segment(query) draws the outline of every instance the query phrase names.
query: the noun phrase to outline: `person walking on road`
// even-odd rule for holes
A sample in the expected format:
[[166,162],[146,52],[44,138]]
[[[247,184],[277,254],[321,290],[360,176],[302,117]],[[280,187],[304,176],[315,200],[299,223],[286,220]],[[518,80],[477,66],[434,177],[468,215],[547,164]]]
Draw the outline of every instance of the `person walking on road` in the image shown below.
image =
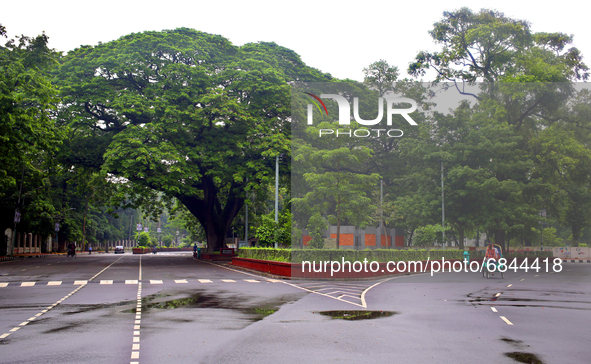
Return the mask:
[[193,248],[194,254],[195,259],[197,256],[197,248],[198,250],[196,243],[195,242]]
[[89,246],[88,250],[89,248],[89,255],[91,255],[92,250],[92,246]]

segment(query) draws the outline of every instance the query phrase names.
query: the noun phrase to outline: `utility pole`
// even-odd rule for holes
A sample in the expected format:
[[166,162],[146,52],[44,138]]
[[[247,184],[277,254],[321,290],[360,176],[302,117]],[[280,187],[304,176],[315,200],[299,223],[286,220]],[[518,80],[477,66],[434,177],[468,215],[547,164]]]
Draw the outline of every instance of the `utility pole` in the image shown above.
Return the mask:
[[383,180],[380,180],[380,216],[379,220],[378,229],[379,230],[377,236],[376,249],[379,249],[381,246],[382,230],[382,226],[383,206]]
[[14,228],[12,234],[12,239],[13,241],[10,256],[14,255],[14,247],[16,243],[16,235],[17,223],[20,222],[21,214],[19,210],[20,203],[21,199],[23,184],[24,178],[25,166],[23,163],[23,168],[22,172],[20,188],[19,192],[19,196],[17,204],[17,208],[15,209]]
[[441,183],[442,203],[442,247],[446,246],[445,245],[445,217],[444,196],[444,172],[443,161],[441,161]]
[[[276,157],[276,173],[275,194],[275,222],[278,223],[278,189],[279,169],[279,160],[283,158],[283,152]],[[275,239],[275,248],[279,247],[278,246],[278,243]],[[275,230],[275,237],[277,235]]]

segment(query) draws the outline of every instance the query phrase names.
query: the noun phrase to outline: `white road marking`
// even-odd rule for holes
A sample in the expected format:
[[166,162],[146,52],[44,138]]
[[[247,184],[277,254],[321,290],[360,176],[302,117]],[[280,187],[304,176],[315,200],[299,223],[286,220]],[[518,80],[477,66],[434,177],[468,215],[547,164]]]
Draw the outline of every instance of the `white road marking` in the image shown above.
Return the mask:
[[138,336],[134,337],[133,338],[133,342],[135,343],[136,342],[140,342],[140,337],[136,337]]
[[506,287],[511,287],[513,285],[511,284],[510,284]]
[[131,359],[139,359],[139,352],[137,351],[133,351],[131,354]]
[[14,332],[20,329],[20,327],[16,327],[12,329],[11,328],[10,332]]
[[132,350],[140,350],[140,344],[133,344],[132,346]]
[[536,275],[533,277],[538,277],[540,275]]
[[245,279],[244,281],[251,283],[260,283],[259,281],[250,279]]
[[125,284],[138,284],[138,280],[125,280]]
[[36,282],[22,282],[21,285],[21,287],[27,287],[34,286]]
[[508,320],[508,319],[503,316],[501,316],[499,317],[509,325],[513,325],[513,323]]
[[150,280],[150,284],[163,284],[163,281],[161,280]]
[[19,326],[24,326],[28,324],[30,322],[26,321],[24,323],[23,321],[20,325],[19,323]]
[[74,280],[74,285],[85,285],[89,282],[86,280],[76,280],[75,282]]
[[499,297],[501,294],[502,293],[499,293],[495,294],[495,297]]
[[276,279],[275,279],[267,279],[268,282],[275,283],[279,283],[283,281]]
[[101,280],[100,283],[100,285],[111,285],[113,284],[113,280]]
[[62,284],[62,281],[50,281],[46,284],[49,286],[58,286]]
[[524,281],[526,279],[522,279],[519,281]]
[[222,279],[223,282],[229,283],[233,283],[237,282],[235,280],[227,279]]
[[495,307],[491,307],[491,310],[496,313],[497,312],[498,312],[496,308]]
[[175,283],[188,283],[186,279],[181,279],[183,280],[174,280]]
[[8,283],[6,282],[0,282],[0,287],[7,287],[8,285]]
[[208,279],[199,279],[197,280],[201,283],[212,283],[212,281]]
[[10,333],[6,333],[1,335],[0,334],[0,339],[2,339],[7,337],[11,334]]

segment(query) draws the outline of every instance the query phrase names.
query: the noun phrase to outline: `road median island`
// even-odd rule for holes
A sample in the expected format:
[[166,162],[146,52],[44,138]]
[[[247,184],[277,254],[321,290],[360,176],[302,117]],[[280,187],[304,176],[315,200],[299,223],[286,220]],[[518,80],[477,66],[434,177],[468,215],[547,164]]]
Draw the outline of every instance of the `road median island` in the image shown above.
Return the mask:
[[[341,250],[283,249],[261,248],[247,248],[239,250],[238,257],[232,258],[232,265],[283,277],[315,279],[367,278],[415,273],[436,273],[445,271],[460,272],[480,272],[483,258],[473,253],[474,257],[466,261],[463,256],[463,251],[457,250],[369,250],[363,251]],[[518,268],[526,259],[547,258],[547,254],[541,253],[524,255],[508,256],[508,260],[515,263]]]

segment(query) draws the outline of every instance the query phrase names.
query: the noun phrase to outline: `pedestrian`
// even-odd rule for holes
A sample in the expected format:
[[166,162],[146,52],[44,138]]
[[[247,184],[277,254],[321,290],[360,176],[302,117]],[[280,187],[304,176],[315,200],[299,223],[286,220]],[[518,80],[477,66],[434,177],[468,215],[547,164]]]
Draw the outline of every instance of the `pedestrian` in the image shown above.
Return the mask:
[[89,246],[88,250],[89,248],[89,256],[91,254],[92,250],[92,246]]
[[194,257],[197,258],[197,246],[195,242],[193,248],[194,253]]

